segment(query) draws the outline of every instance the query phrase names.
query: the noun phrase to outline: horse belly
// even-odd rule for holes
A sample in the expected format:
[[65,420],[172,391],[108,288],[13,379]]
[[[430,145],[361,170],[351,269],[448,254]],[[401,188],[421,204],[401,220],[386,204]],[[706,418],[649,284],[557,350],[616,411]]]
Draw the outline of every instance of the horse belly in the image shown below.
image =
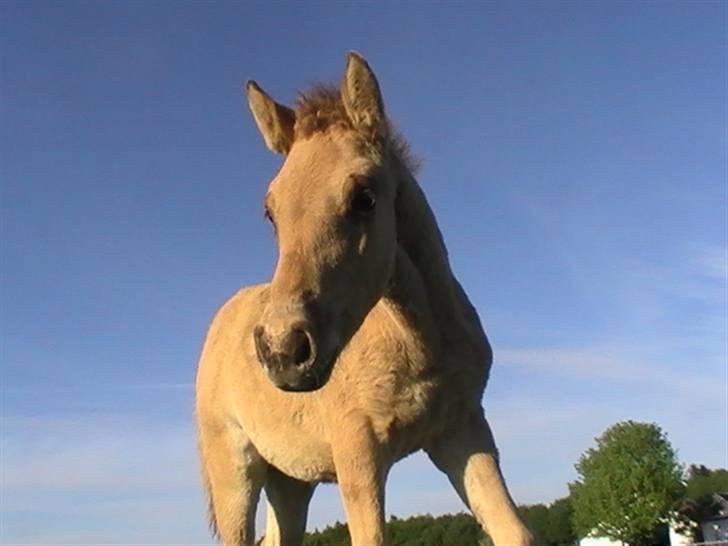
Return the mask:
[[277,449],[276,445],[269,446],[265,441],[261,452],[262,456],[271,464],[286,474],[301,481],[312,482],[318,482],[322,481],[329,482],[337,480],[331,450],[327,445],[304,438],[289,437],[285,450]]

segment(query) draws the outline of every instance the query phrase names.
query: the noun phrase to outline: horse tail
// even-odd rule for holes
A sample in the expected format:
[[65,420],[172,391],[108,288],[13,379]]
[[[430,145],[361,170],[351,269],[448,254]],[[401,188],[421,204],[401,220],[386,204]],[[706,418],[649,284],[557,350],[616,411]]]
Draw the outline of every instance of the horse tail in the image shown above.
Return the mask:
[[212,489],[208,472],[207,472],[205,455],[201,440],[198,434],[198,446],[199,458],[201,462],[201,475],[203,487],[207,508],[208,525],[211,533],[216,539],[220,539],[219,532],[212,499]]

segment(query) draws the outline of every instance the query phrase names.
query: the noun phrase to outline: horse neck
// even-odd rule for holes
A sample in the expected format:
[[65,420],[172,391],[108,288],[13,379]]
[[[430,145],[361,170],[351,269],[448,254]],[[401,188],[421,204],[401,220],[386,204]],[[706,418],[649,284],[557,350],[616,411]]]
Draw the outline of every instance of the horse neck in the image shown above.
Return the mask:
[[400,249],[405,252],[419,274],[425,288],[433,317],[439,326],[448,330],[478,319],[468,299],[451,270],[445,244],[433,213],[420,186],[408,171],[400,178],[397,201],[397,236]]

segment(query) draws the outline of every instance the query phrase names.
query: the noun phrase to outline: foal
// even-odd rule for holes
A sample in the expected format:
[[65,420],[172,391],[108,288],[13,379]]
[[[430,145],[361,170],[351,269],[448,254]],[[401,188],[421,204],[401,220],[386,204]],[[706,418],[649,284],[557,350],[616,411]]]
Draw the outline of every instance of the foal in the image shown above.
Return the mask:
[[317,482],[338,482],[353,546],[382,546],[385,542],[384,488],[388,471],[396,461],[423,448],[437,467],[447,475],[459,495],[498,546],[528,546],[532,537],[518,518],[499,468],[497,448],[480,404],[492,361],[491,349],[476,312],[450,268],[445,246],[432,212],[414,176],[404,143],[388,123],[377,79],[362,56],[350,52],[341,88],[319,87],[300,97],[294,109],[276,103],[252,81],[246,86],[250,109],[268,148],[284,157],[283,165],[268,187],[264,209],[276,233],[278,262],[270,283],[243,288],[220,309],[210,327],[199,364],[196,389],[196,410],[203,481],[209,497],[211,527],[226,546],[251,546],[254,541],[254,515],[262,487],[268,501],[265,546],[300,546],[305,529],[309,501]]

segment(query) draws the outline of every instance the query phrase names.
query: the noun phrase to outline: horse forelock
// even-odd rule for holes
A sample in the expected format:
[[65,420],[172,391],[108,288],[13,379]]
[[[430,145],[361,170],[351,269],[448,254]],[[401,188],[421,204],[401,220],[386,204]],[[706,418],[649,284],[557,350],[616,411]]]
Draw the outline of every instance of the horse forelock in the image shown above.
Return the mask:
[[420,163],[412,154],[408,142],[388,119],[388,131],[384,138],[357,130],[348,116],[338,87],[330,84],[317,83],[298,93],[294,106],[296,119],[294,131],[296,140],[309,138],[317,133],[323,133],[335,129],[355,132],[368,145],[383,151],[387,150],[394,155],[395,161],[414,175],[417,171]]

